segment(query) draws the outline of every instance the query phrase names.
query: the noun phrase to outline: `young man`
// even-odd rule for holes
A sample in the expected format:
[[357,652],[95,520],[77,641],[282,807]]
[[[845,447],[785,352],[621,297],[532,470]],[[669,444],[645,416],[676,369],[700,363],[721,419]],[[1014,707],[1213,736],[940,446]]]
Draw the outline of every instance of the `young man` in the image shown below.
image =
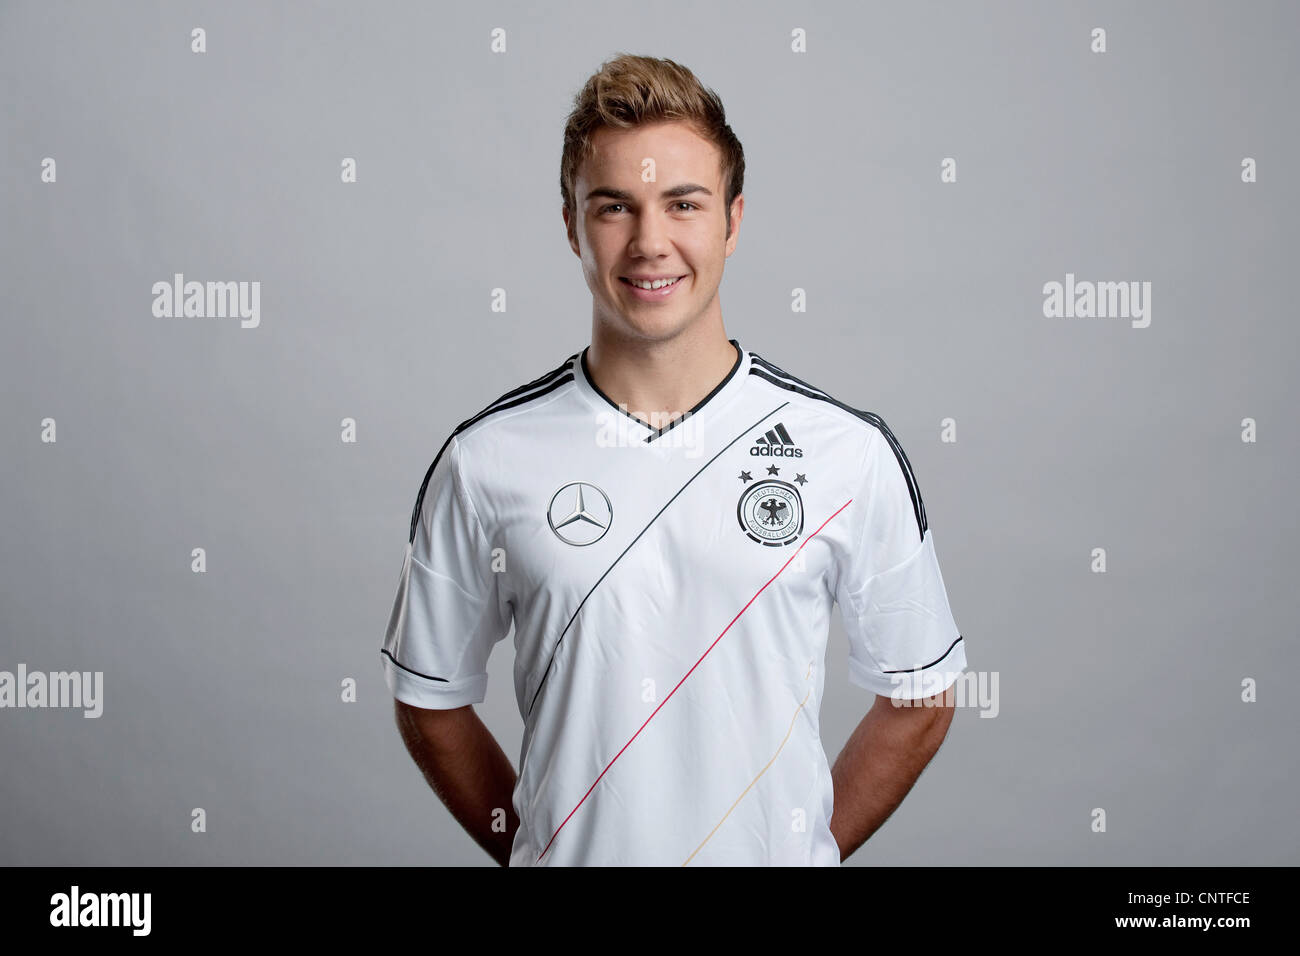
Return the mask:
[[[580,93],[566,127],[561,177],[565,225],[593,298],[592,343],[542,376],[507,393],[456,427],[438,452],[416,497],[403,570],[381,655],[403,737],[430,784],[469,833],[502,865],[838,865],[888,818],[940,745],[952,716],[950,700],[924,707],[894,705],[942,695],[966,664],[964,643],[951,615],[918,484],[900,444],[880,416],[851,408],[726,337],[718,292],[725,260],[735,249],[743,212],[743,154],[717,97],[672,61],[624,56],[605,64]],[[831,770],[820,741],[818,719],[830,613],[838,600],[850,644],[848,679],[878,696]],[[518,776],[472,708],[485,699],[489,652],[515,627],[515,692],[525,725]]]

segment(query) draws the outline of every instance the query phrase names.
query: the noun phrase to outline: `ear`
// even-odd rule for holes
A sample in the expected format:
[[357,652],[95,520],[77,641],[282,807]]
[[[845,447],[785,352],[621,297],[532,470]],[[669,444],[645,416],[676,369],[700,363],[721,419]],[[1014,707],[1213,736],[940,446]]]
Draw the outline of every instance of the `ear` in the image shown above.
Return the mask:
[[725,254],[728,258],[735,250],[738,239],[738,232],[743,216],[744,198],[743,193],[737,195],[731,206],[731,222],[730,231],[726,240]]
[[562,204],[562,217],[564,221],[566,230],[566,234],[571,248],[578,257],[581,258],[580,246],[576,236],[576,231],[575,224],[570,214],[568,207]]

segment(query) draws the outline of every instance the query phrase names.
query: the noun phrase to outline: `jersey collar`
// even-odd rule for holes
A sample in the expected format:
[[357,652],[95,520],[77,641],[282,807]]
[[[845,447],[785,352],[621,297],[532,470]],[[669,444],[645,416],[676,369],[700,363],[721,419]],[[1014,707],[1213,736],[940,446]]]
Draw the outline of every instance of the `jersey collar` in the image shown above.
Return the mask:
[[580,391],[593,407],[602,412],[613,411],[621,415],[630,432],[643,442],[650,445],[687,419],[700,415],[706,409],[711,412],[726,405],[748,378],[750,354],[734,338],[728,340],[737,350],[736,361],[724,377],[693,407],[685,414],[657,429],[619,406],[596,386],[588,374],[587,365],[588,346],[582,350],[574,367],[576,381]]

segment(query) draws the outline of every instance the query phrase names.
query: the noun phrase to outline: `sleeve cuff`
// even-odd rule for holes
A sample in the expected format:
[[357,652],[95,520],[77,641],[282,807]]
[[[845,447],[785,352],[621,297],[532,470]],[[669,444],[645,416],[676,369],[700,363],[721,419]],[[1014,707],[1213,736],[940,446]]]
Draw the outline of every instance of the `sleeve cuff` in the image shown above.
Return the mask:
[[933,664],[916,670],[891,673],[882,673],[866,666],[851,654],[848,659],[848,678],[851,683],[881,696],[900,699],[916,699],[940,694],[954,683],[967,666],[964,638],[959,637],[949,653]]
[[451,709],[485,701],[488,674],[479,674],[456,681],[440,681],[418,675],[403,669],[393,662],[386,654],[382,658],[385,680],[394,697],[412,706],[428,709]]

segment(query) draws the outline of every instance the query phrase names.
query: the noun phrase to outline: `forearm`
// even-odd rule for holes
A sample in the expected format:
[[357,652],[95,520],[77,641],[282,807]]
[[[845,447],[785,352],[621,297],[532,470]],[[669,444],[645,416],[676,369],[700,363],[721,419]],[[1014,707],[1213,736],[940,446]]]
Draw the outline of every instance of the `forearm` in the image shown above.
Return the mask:
[[435,714],[398,705],[397,722],[408,750],[428,783],[455,818],[477,843],[500,865],[508,866],[513,841],[519,822],[512,803],[516,774],[500,745],[470,706]]
[[832,768],[834,803],[830,829],[840,848],[841,861],[852,854],[880,827],[902,801],[942,743],[953,714],[952,707],[894,707],[885,698],[878,698],[879,703],[871,709],[854,731]]

